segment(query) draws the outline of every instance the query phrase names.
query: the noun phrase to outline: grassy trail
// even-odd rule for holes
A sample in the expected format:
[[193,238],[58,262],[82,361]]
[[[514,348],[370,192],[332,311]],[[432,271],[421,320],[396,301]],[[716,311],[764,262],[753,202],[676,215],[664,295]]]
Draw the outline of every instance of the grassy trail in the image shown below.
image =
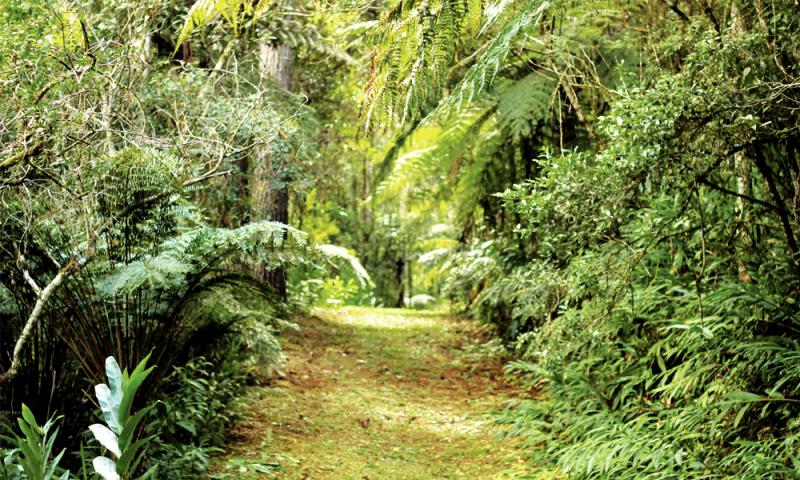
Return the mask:
[[500,408],[515,392],[502,381],[502,362],[491,354],[491,348],[475,324],[435,312],[379,309],[350,308],[317,311],[315,317],[299,320],[301,330],[284,338],[287,361],[280,379],[265,387],[251,387],[248,413],[234,431],[234,440],[219,466],[217,478],[254,478],[364,480],[496,479],[516,478],[523,469],[524,458],[508,441],[497,441],[489,412]]

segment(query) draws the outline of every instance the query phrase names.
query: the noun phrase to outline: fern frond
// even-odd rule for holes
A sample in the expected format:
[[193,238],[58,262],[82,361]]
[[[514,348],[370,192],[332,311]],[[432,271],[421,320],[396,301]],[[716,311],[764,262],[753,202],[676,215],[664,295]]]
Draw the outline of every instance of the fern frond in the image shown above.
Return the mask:
[[373,282],[369,274],[363,266],[358,258],[345,248],[334,245],[327,244],[323,245],[319,245],[315,248],[332,262],[347,264],[355,274],[362,287],[372,286]]
[[503,93],[498,103],[497,112],[500,127],[506,131],[516,145],[523,138],[531,136],[538,123],[547,121],[552,110],[553,97],[557,92],[558,82],[538,72],[534,72],[511,84]]
[[484,52],[444,103],[448,108],[464,106],[491,83],[501,68],[508,54],[521,38],[529,34],[554,4],[556,0],[530,0],[520,8],[514,9],[514,0],[500,1],[493,6],[481,30],[479,26],[483,11],[482,2],[475,0],[444,0],[440,2],[423,2],[409,6],[403,2],[384,19],[384,34],[379,47],[374,51],[373,71],[366,90],[366,99],[362,114],[368,129],[375,120],[394,126],[402,125],[416,120],[427,111],[441,105],[439,101],[450,79],[451,71],[465,38],[471,38],[486,31],[504,11],[513,9],[516,16],[504,24],[498,35],[489,41]]
[[197,0],[189,9],[186,20],[177,39],[175,53],[194,31],[204,27],[220,16],[228,22],[236,33],[238,33],[241,19],[244,15],[251,15],[257,17],[265,12],[269,4],[268,0],[258,0],[255,4],[247,0]]
[[435,105],[446,82],[449,69],[453,63],[463,39],[462,33],[475,31],[482,12],[482,3],[476,0],[430,0],[417,3],[402,2],[385,16],[383,34],[378,46],[374,53],[373,73],[366,90],[366,101],[361,113],[368,128],[375,117],[384,122],[401,124],[417,119],[425,109]]
[[411,132],[403,147],[397,150],[395,158],[387,157],[385,161],[392,161],[391,169],[382,168],[389,173],[385,179],[381,179],[376,191],[379,197],[396,194],[406,185],[419,184],[431,179],[435,179],[449,172],[458,172],[458,166],[453,164],[473,145],[474,135],[494,112],[494,104],[485,102],[465,109],[457,115],[444,121],[443,125],[432,119],[419,126]]
[[154,291],[176,289],[186,284],[189,277],[203,276],[231,264],[242,262],[250,264],[265,264],[272,268],[306,260],[307,240],[304,233],[278,222],[263,221],[249,224],[235,229],[201,227],[192,229],[163,243],[158,254],[146,256],[136,261],[120,264],[109,274],[100,280],[98,290],[107,297],[127,294],[143,289]]
[[505,60],[517,41],[528,34],[543,18],[546,12],[554,5],[555,1],[547,0],[529,0],[527,4],[523,7],[517,17],[505,24],[498,35],[490,42],[484,53],[468,71],[466,75],[446,101],[447,106],[459,108],[471,102],[473,98],[491,84],[502,67]]

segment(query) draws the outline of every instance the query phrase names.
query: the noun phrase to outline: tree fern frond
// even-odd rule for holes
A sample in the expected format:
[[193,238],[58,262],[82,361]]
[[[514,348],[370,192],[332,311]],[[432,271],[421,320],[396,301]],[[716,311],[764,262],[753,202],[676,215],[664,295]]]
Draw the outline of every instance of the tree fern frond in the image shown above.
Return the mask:
[[530,32],[542,19],[547,11],[554,5],[555,1],[547,0],[529,0],[516,18],[505,24],[499,34],[491,40],[486,50],[477,61],[468,71],[466,75],[445,102],[448,107],[460,108],[471,101],[479,93],[490,85],[502,67],[503,63],[516,42]]
[[145,256],[139,260],[118,265],[112,272],[99,281],[99,291],[109,297],[131,293],[143,288],[154,291],[174,289],[186,284],[188,277],[207,274],[228,265],[240,262],[266,264],[273,267],[304,261],[307,251],[307,239],[304,233],[278,222],[263,221],[249,224],[235,229],[201,227],[192,229],[163,243],[158,254]]
[[482,2],[475,0],[430,0],[417,3],[401,2],[384,17],[383,35],[374,54],[373,71],[366,90],[366,99],[362,114],[368,128],[375,119],[385,122],[401,124],[417,119],[425,109],[435,105],[446,82],[448,71],[462,42],[462,32],[475,30],[476,18],[481,18]]
[[501,96],[497,108],[497,113],[500,127],[506,131],[516,145],[523,138],[528,137],[532,134],[538,123],[547,121],[549,114],[553,109],[553,97],[557,92],[558,82],[538,72],[533,72],[510,85]]
[[449,171],[457,171],[453,164],[473,143],[474,135],[494,111],[494,103],[484,102],[465,109],[457,115],[446,120],[443,125],[431,118],[413,130],[408,139],[404,141],[405,147],[397,150],[386,179],[381,179],[376,192],[380,198],[397,193],[406,185],[413,185],[434,178],[438,178]]
[[245,0],[197,0],[189,9],[186,20],[177,39],[175,53],[194,31],[205,26],[221,15],[232,27],[235,33],[238,33],[240,20],[243,15],[252,15],[256,17],[264,13],[269,5],[267,0],[260,0],[255,3]]
[[465,38],[471,38],[485,32],[504,11],[511,10],[516,2],[512,0],[500,1],[493,6],[483,27],[479,27],[483,11],[482,1],[474,0],[443,0],[439,2],[428,1],[417,4],[401,3],[384,18],[384,34],[379,46],[374,53],[373,72],[366,89],[366,98],[362,114],[368,129],[376,120],[394,126],[414,121],[438,105],[459,108],[468,103],[494,80],[511,49],[540,22],[548,10],[555,4],[557,0],[530,0],[520,8],[514,10],[515,17],[504,24],[497,36],[490,40],[483,53],[467,72],[465,77],[442,104],[438,101],[444,91],[460,48]]

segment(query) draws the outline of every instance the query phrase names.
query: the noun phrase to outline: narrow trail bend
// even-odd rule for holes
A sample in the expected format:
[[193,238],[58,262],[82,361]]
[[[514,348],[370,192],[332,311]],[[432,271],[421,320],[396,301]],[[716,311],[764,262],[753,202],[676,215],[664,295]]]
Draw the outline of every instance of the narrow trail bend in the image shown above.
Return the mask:
[[282,375],[269,386],[250,388],[247,415],[232,432],[233,441],[219,465],[217,478],[254,478],[364,480],[500,479],[518,478],[525,464],[520,452],[507,441],[496,440],[491,414],[517,393],[503,382],[502,364],[474,322],[464,321],[442,313],[427,311],[346,308],[316,311],[314,317],[299,320],[301,330],[283,337],[287,359]]

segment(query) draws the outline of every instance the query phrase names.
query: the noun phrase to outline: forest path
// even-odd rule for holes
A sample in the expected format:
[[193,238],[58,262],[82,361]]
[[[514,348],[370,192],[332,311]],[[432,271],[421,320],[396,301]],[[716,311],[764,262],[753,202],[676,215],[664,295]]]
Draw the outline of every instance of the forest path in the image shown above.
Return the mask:
[[249,479],[253,478],[365,480],[499,479],[518,478],[526,465],[521,453],[507,440],[497,440],[490,412],[501,408],[516,392],[503,382],[502,363],[495,353],[497,343],[486,343],[486,336],[475,323],[454,318],[443,312],[356,308],[315,311],[315,317],[299,319],[300,331],[283,336],[286,359],[282,377],[265,387],[251,387],[248,413],[233,432],[233,442],[219,465],[217,478]]

